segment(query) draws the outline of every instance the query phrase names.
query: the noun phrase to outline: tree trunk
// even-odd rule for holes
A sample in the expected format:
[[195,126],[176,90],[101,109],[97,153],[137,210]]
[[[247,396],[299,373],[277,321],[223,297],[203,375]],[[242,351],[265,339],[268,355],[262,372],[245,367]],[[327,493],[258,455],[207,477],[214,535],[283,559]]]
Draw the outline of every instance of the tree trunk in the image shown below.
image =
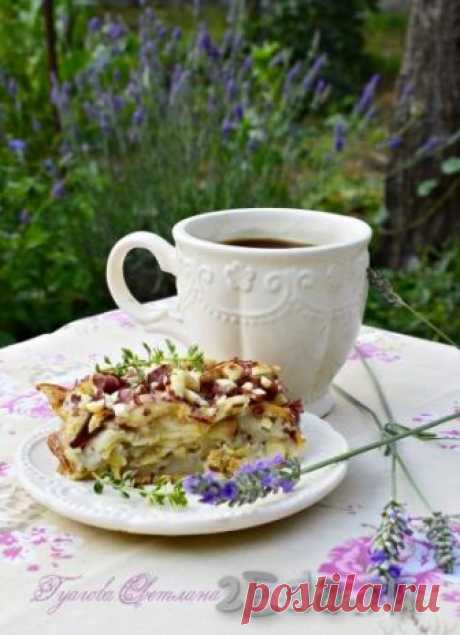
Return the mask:
[[[57,50],[57,43],[54,14],[54,0],[43,0],[42,6],[45,30],[45,39],[47,54],[50,92],[50,101],[52,102],[51,94],[53,89],[53,83],[57,83],[59,80],[59,70]],[[60,131],[61,124],[57,108],[52,104],[54,114],[56,128]]]
[[415,254],[426,246],[441,246],[447,239],[460,234],[460,175],[454,166],[451,174],[443,174],[442,164],[449,157],[460,156],[460,52],[460,0],[412,0],[405,51],[400,75],[397,84],[390,143],[393,149],[386,180],[386,206],[389,216],[383,229],[384,237],[379,256],[380,263],[393,267],[402,266]]

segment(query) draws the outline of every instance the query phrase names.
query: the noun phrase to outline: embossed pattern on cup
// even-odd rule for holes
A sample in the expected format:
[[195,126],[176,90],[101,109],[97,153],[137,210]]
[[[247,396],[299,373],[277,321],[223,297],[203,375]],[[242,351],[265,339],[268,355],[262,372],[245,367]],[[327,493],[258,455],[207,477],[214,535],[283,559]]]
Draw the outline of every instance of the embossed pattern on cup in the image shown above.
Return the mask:
[[[183,321],[181,328],[185,340],[199,344],[208,355],[218,359],[236,356],[279,364],[283,370],[283,379],[293,395],[301,396],[312,410],[322,414],[330,408],[331,402],[327,394],[331,381],[345,361],[360,328],[367,294],[368,243],[371,235],[370,228],[363,222],[352,218],[305,210],[255,209],[209,213],[181,221],[173,230],[176,246],[175,254],[169,253],[169,267],[176,275],[180,313]],[[222,245],[220,241],[237,236],[256,236],[257,232],[279,238],[302,239],[317,246],[280,250],[268,250]],[[114,279],[118,274],[108,266],[109,285],[116,300],[120,304]],[[158,237],[150,249],[158,256]],[[156,321],[147,321],[147,327],[155,329]]]

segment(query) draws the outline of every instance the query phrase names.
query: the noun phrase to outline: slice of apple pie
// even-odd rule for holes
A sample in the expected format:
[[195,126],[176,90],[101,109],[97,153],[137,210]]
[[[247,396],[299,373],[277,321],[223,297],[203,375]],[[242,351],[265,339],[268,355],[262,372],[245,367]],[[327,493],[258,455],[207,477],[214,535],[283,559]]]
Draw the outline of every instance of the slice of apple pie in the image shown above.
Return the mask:
[[149,483],[158,475],[176,477],[208,469],[229,475],[251,459],[280,453],[285,457],[296,456],[305,444],[299,426],[302,402],[289,400],[280,381],[278,367],[253,361],[234,359],[218,363],[205,359],[194,346],[181,358],[169,342],[169,353],[147,347],[148,356],[144,359],[124,348],[122,362],[114,365],[106,357],[107,367],[97,370],[69,388],[47,383],[38,384],[37,388],[47,396],[54,411],[62,421],[60,429],[49,436],[48,445],[59,461],[59,473],[74,479],[84,479],[109,472],[118,478],[129,470],[137,483]]

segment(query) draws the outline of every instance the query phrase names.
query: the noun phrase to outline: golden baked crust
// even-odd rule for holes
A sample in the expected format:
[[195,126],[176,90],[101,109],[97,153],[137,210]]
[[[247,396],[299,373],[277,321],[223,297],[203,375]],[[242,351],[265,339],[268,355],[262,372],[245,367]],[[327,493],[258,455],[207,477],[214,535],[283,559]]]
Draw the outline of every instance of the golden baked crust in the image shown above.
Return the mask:
[[59,472],[73,479],[84,479],[110,471],[117,477],[130,470],[138,482],[147,483],[159,475],[179,476],[208,469],[227,474],[233,473],[242,464],[254,458],[280,453],[284,456],[295,456],[305,444],[299,426],[301,407],[300,401],[289,401],[280,380],[278,367],[236,358],[220,363],[205,359],[199,369],[185,361],[151,363],[141,368],[133,364],[96,372],[84,378],[70,389],[47,383],[38,384],[37,388],[46,395],[54,412],[61,418],[61,429],[49,437],[49,447],[59,461]]

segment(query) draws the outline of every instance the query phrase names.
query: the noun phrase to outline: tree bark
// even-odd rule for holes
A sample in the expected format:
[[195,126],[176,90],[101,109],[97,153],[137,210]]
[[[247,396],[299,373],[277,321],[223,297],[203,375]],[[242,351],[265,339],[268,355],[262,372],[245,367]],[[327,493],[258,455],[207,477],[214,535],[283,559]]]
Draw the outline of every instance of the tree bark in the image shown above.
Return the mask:
[[[442,162],[449,157],[460,156],[460,135],[455,135],[460,129],[460,0],[412,0],[408,30],[401,72],[397,84],[391,131],[392,158],[389,164],[386,181],[386,204],[388,219],[383,229],[384,236],[378,259],[380,263],[393,267],[401,266],[427,246],[441,247],[450,237],[460,236],[460,173],[445,175],[442,170]],[[419,184],[432,179],[437,183],[429,195],[420,196]]]
[[[50,92],[50,99],[52,103],[51,97],[51,93],[53,89],[53,83],[59,81],[59,68],[57,50],[57,43],[54,14],[54,0],[43,0],[42,6],[45,30],[45,38],[47,54]],[[61,124],[57,108],[52,104],[53,109],[56,128],[60,131]]]

